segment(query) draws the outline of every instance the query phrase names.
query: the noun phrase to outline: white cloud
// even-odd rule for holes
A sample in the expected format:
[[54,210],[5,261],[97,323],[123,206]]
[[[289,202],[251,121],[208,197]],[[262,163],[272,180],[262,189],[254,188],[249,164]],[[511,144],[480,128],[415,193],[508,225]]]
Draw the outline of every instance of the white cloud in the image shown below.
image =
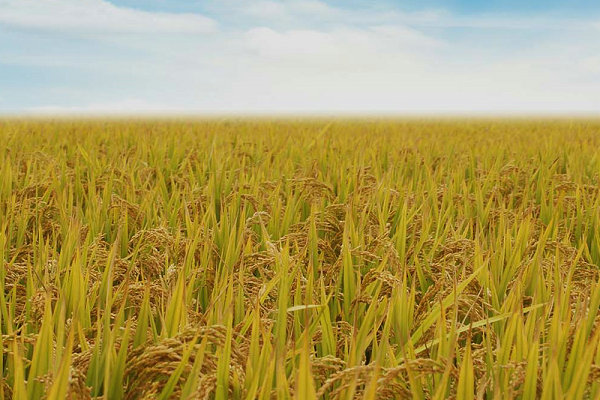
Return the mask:
[[279,31],[266,27],[253,28],[245,33],[243,46],[250,50],[251,54],[267,63],[269,68],[290,67],[300,72],[305,68],[317,68],[321,74],[343,71],[359,71],[369,66],[371,72],[384,69],[391,62],[401,65],[415,58],[415,54],[426,54],[442,43],[413,29],[401,26],[376,26],[363,29],[340,28],[330,31],[308,30],[299,30]]
[[[207,32],[217,23],[198,15],[147,12],[117,7],[103,0],[0,0],[0,24],[46,30],[45,40],[51,43],[54,32],[133,32],[137,35],[90,35],[90,51],[80,45],[70,50],[65,35],[56,35],[58,46],[39,47],[35,52],[16,47],[3,50],[0,42],[0,57],[4,64],[22,65],[42,71],[67,70],[87,87],[73,86],[69,78],[55,84],[56,91],[39,89],[43,99],[38,103],[64,105],[32,109],[37,113],[144,113],[208,111],[227,112],[362,111],[412,112],[461,111],[600,111],[600,82],[598,78],[600,41],[588,22],[542,17],[530,20],[500,16],[465,17],[435,10],[406,13],[396,10],[347,10],[316,1],[273,2],[249,0],[212,13],[219,22],[220,29],[209,35],[153,35],[154,32]],[[245,15],[243,24],[231,25],[231,20]],[[450,27],[464,27],[462,35],[456,36]]]
[[103,34],[110,33],[204,33],[214,31],[216,27],[216,22],[209,18],[196,14],[180,14],[160,12],[150,12],[116,6],[104,0],[0,0],[0,25],[5,25],[23,28],[44,30],[52,32],[99,33]]
[[596,56],[591,56],[583,59],[582,62],[582,66],[587,70],[593,73],[595,73],[600,74],[600,55],[594,55]]

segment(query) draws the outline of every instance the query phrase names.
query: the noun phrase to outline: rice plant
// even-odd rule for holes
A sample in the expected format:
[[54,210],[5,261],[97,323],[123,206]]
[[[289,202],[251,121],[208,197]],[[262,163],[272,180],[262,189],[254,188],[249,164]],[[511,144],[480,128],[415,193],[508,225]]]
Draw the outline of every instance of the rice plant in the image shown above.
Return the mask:
[[600,122],[584,120],[294,120],[212,119],[199,121],[89,120],[3,120],[0,128],[0,399],[229,399],[385,399],[600,398]]

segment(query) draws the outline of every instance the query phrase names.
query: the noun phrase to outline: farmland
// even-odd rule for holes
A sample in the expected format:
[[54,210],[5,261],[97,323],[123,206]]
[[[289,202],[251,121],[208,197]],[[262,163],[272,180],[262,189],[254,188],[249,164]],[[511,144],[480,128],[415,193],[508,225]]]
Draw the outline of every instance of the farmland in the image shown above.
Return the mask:
[[0,398],[7,399],[275,398],[372,399],[401,398],[596,398],[600,397],[600,121],[588,120],[465,120],[215,119],[201,120],[5,120],[0,123],[0,263]]

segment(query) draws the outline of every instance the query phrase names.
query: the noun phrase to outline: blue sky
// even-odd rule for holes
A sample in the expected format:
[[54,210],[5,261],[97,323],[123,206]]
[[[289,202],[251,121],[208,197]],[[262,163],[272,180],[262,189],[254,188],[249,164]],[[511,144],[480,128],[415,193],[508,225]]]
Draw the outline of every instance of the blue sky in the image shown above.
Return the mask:
[[0,0],[0,113],[67,113],[356,112],[426,113],[447,112],[573,112],[600,113],[600,1],[434,1],[307,1],[223,0],[219,1],[149,0]]

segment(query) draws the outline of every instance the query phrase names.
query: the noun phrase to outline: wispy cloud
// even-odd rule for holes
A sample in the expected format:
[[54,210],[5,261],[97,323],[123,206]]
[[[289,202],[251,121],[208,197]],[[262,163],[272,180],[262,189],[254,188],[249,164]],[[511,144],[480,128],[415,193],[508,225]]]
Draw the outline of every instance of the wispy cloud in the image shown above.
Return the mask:
[[90,115],[110,113],[111,114],[144,114],[165,113],[184,112],[181,108],[171,106],[165,103],[150,103],[142,99],[131,98],[107,103],[94,103],[78,106],[39,106],[28,108],[25,112],[29,114],[40,115],[68,115],[73,114]]
[[214,20],[198,14],[182,14],[159,12],[151,12],[116,6],[104,0],[0,0],[0,24],[25,29],[34,29],[54,32],[97,33],[103,34],[118,33],[203,33],[215,31],[217,25]]
[[342,7],[334,7],[322,1],[314,0],[294,0],[283,2],[266,0],[240,1],[226,2],[222,9],[234,14],[243,14],[263,23],[268,22],[278,25],[293,26],[297,24],[318,23],[343,24],[357,26],[400,24],[419,28],[463,28],[486,29],[521,30],[587,30],[600,28],[600,23],[596,17],[578,18],[568,17],[552,14],[529,15],[525,16],[517,14],[489,14],[459,15],[448,11],[442,8],[427,8],[417,11],[405,11],[395,8],[383,7],[374,1],[371,6],[364,6],[360,8]]

